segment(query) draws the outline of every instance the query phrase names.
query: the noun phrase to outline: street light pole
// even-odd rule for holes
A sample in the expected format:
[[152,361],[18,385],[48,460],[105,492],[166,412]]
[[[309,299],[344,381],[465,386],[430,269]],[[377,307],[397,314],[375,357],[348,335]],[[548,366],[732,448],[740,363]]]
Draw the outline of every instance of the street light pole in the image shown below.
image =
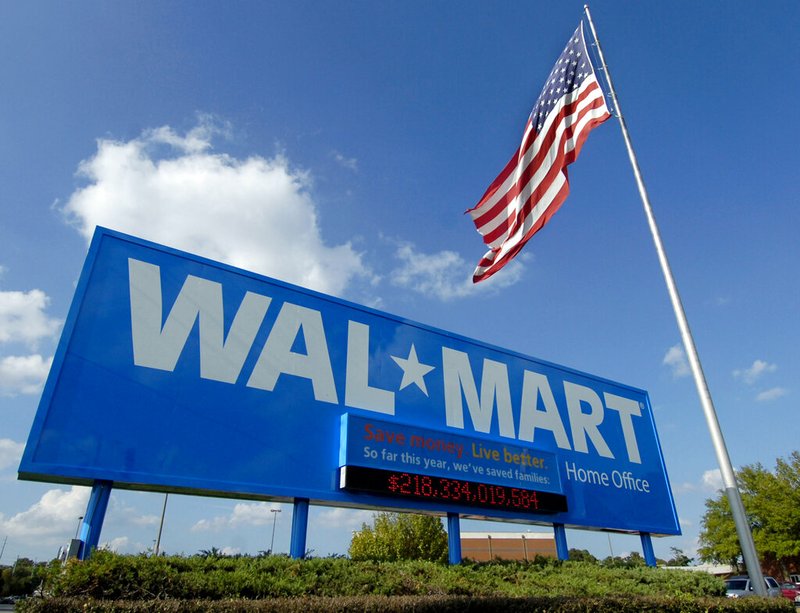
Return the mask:
[[77,539],[79,535],[80,531],[81,523],[84,518],[84,516],[79,516],[78,518],[78,522],[76,530],[75,539]]
[[160,523],[156,542],[154,548],[154,554],[157,558],[160,552],[160,546],[165,514],[168,498],[168,493],[165,494],[162,510]]
[[270,554],[273,554],[274,541],[276,521],[277,519],[277,514],[281,512],[281,509],[272,508],[270,511],[273,515],[273,522],[271,542],[270,549]]

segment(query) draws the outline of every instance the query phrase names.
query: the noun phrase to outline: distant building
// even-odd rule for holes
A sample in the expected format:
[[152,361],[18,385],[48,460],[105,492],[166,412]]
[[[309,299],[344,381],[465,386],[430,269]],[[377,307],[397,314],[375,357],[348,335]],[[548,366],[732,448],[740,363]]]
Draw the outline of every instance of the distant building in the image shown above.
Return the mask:
[[706,572],[706,573],[721,577],[725,577],[736,573],[736,569],[732,566],[728,565],[704,564],[698,564],[700,565],[686,566],[660,566],[660,568],[671,570],[685,570],[699,572]]
[[557,558],[557,553],[554,535],[550,532],[461,532],[461,540],[462,558],[478,561],[489,561],[495,559],[527,561],[532,560],[537,556]]

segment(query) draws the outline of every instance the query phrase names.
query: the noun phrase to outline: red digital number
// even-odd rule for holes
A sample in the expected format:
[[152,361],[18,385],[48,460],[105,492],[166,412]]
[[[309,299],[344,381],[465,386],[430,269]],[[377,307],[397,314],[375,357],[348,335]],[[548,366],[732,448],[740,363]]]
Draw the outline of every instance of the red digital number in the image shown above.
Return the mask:
[[422,495],[428,497],[433,496],[433,490],[432,481],[431,477],[423,476],[421,480],[421,487]]
[[477,482],[466,481],[408,473],[390,473],[385,482],[385,491],[397,494],[425,498],[431,498],[468,504],[474,504],[490,507],[510,507],[526,510],[539,510],[539,500],[536,491]]
[[409,495],[412,493],[411,486],[411,475],[407,473],[402,473],[399,480],[400,486],[399,490],[401,494]]
[[453,488],[449,490],[450,498],[455,501],[461,500],[461,495],[460,482],[456,480],[448,480],[448,488]]

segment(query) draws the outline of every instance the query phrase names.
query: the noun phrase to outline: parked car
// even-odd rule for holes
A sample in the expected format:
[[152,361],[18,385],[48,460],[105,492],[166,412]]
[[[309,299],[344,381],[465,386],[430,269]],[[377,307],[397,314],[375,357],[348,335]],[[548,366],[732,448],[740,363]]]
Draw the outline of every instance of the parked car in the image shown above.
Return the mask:
[[[726,595],[731,598],[735,598],[755,596],[756,593],[750,583],[749,577],[745,575],[743,576],[734,576],[729,578],[725,581]],[[773,578],[768,576],[764,578],[766,586],[767,596],[772,597],[780,597],[783,595],[779,583]]]
[[780,585],[783,596],[793,601],[798,605],[800,605],[800,590],[795,583],[785,582]]

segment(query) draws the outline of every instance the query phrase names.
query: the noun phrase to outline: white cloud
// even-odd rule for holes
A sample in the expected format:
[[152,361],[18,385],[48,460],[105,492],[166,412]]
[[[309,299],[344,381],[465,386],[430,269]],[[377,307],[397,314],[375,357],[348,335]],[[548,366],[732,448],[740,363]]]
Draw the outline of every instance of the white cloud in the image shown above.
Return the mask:
[[702,476],[702,483],[705,490],[715,492],[723,488],[723,483],[720,469],[711,469],[705,471]]
[[[61,325],[61,320],[49,317],[45,312],[51,300],[42,290],[35,289],[28,291],[0,291],[0,344],[21,343],[30,348],[36,348],[41,340],[54,338]],[[19,394],[36,394],[40,391],[53,359],[37,354],[29,355],[14,355],[0,357],[0,396],[11,396]]]
[[10,467],[16,467],[20,461],[25,447],[24,443],[19,443],[7,438],[2,438],[0,441],[0,470]]
[[137,511],[130,516],[129,521],[133,524],[137,526],[141,526],[148,527],[158,525],[160,521],[160,515],[139,515]]
[[717,491],[723,488],[723,484],[720,469],[717,468],[704,471],[698,482],[684,482],[672,486],[673,493],[677,495],[695,493],[693,492],[702,491],[712,493]]
[[349,158],[345,156],[341,153],[337,151],[333,151],[332,154],[333,159],[341,166],[346,169],[356,172],[358,171],[358,160],[355,158]]
[[46,315],[45,310],[49,303],[50,299],[42,290],[34,289],[27,292],[17,291],[0,291],[0,343],[21,342],[31,347],[35,347],[40,340],[53,337],[59,329],[61,322]]
[[232,131],[230,123],[217,121],[210,115],[201,113],[198,117],[198,125],[191,129],[183,136],[177,135],[170,127],[165,126],[145,131],[144,136],[151,142],[155,144],[164,144],[187,154],[193,154],[205,152],[212,148],[212,139],[218,135],[230,137]]
[[740,378],[749,385],[754,384],[763,374],[776,371],[778,366],[765,361],[756,359],[751,366],[745,369],[738,369],[733,371],[733,376],[736,378]]
[[[237,503],[229,515],[200,520],[191,527],[192,532],[209,531],[217,531],[242,526],[262,526],[280,520],[280,506],[276,504],[263,502],[256,502],[252,503]],[[276,509],[276,513],[272,513],[272,509]]]
[[7,396],[19,394],[36,394],[40,391],[52,364],[52,357],[46,358],[37,354],[26,356],[9,356],[0,358],[0,396]]
[[79,517],[84,515],[90,492],[90,487],[74,486],[68,490],[54,489],[48,491],[35,503],[27,510],[6,519],[0,515],[0,532],[18,538],[35,537],[39,539],[53,538],[52,542],[59,542],[72,537],[76,531]]
[[695,491],[698,489],[696,484],[689,482],[684,482],[672,486],[673,493],[676,495],[680,495],[686,493],[690,493]]
[[104,542],[100,544],[100,548],[103,549],[115,552],[121,552],[127,549],[130,544],[130,540],[128,536],[124,536],[114,538],[110,541]]
[[680,345],[671,346],[663,358],[662,364],[670,367],[674,378],[679,378],[687,376],[690,374],[690,368],[683,347]]
[[761,402],[767,402],[775,400],[785,396],[788,394],[788,390],[786,388],[778,387],[774,387],[767,390],[763,391],[756,396],[756,401]]
[[[199,520],[191,528],[191,532],[219,532],[224,530],[247,526],[271,526],[273,521],[280,523],[291,519],[291,509],[283,508],[277,503],[255,502],[251,503],[237,503],[228,515],[223,515],[208,519]],[[373,511],[338,508],[327,508],[317,512],[313,522],[315,526],[321,529],[338,529],[351,530],[360,528],[363,522],[372,523]],[[276,516],[271,509],[282,510]]]
[[270,159],[258,156],[241,159],[212,151],[212,137],[223,131],[205,117],[197,127],[182,136],[167,126],[144,132],[140,137],[127,142],[102,139],[98,141],[96,154],[80,164],[79,173],[89,184],[74,191],[62,211],[88,240],[98,224],[327,293],[340,294],[354,277],[369,274],[361,257],[349,243],[329,247],[322,239],[316,205],[309,191],[311,179],[308,173],[292,168],[285,157],[278,155]]
[[[62,545],[74,537],[78,528],[79,520],[85,513],[92,488],[81,486],[73,486],[69,489],[52,489],[45,492],[38,501],[25,510],[7,518],[0,514],[0,534],[7,534],[24,543],[37,547],[43,545]],[[129,530],[143,527],[151,529],[158,524],[160,517],[152,515],[142,515],[139,511],[120,499],[112,493],[104,524],[106,529],[111,528],[113,532],[124,534],[100,544],[105,547],[115,551],[133,553],[144,550],[145,546],[123,535]],[[0,461],[2,458],[4,445],[7,439],[0,439]]]
[[318,514],[314,524],[320,528],[325,529],[332,529],[351,530],[360,529],[363,523],[371,524],[374,513],[368,510],[358,510],[342,508],[330,508],[322,511]]
[[210,519],[203,519],[196,522],[191,528],[191,532],[219,531],[229,525],[228,518],[220,516]]
[[141,511],[127,502],[124,498],[117,496],[112,492],[109,502],[109,508],[106,517],[106,523],[110,520],[113,525],[126,528],[135,527],[145,527],[150,528],[158,525],[160,521],[160,515],[148,514],[143,515]]
[[[276,509],[276,513],[280,513],[279,506],[264,502],[256,502],[254,503],[237,503],[234,507],[230,520],[231,526],[242,525],[262,526],[273,521],[273,514],[272,509]],[[278,516],[275,521],[279,520]]]
[[150,543],[150,549],[140,541],[136,541],[127,536],[119,536],[107,541],[101,541],[99,547],[99,548],[115,552],[121,554],[135,554],[145,552],[152,552],[153,542]]
[[394,255],[402,264],[391,272],[392,283],[397,286],[407,288],[445,301],[470,295],[483,291],[496,290],[513,285],[520,280],[524,271],[524,266],[519,257],[506,266],[502,272],[483,282],[475,285],[472,281],[472,274],[474,270],[474,263],[469,263],[457,253],[445,250],[431,254],[420,253],[412,243],[401,243]]

